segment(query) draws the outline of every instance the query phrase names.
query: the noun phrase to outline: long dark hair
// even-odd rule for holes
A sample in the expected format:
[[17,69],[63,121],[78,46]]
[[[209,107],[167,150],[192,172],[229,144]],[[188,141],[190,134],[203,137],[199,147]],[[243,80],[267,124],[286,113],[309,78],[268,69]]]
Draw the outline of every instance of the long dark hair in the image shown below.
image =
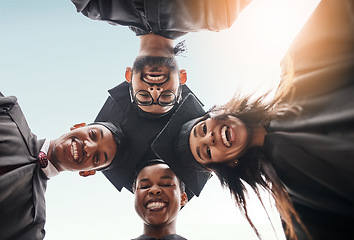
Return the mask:
[[[238,165],[235,167],[230,167],[230,162],[235,161],[234,159],[229,162],[217,163],[210,163],[205,166],[212,170],[218,177],[223,187],[228,187],[235,200],[237,205],[255,232],[257,236],[261,239],[259,232],[248,215],[246,198],[247,194],[246,183],[251,187],[264,207],[261,197],[259,189],[263,189],[269,192],[275,201],[275,204],[285,225],[285,234],[292,239],[297,239],[292,221],[292,217],[306,230],[293,206],[288,194],[284,186],[280,180],[274,168],[262,147],[249,147],[242,156],[238,157]],[[283,91],[284,94],[278,94],[268,104],[265,99],[269,96],[269,92],[252,101],[251,95],[243,97],[236,96],[226,104],[221,106],[212,108],[209,114],[211,118],[218,119],[224,119],[230,116],[236,117],[243,121],[247,127],[250,135],[252,135],[252,127],[257,126],[264,126],[266,129],[271,120],[286,117],[293,114],[298,114],[300,109],[295,105],[286,104],[282,103],[285,92]]]

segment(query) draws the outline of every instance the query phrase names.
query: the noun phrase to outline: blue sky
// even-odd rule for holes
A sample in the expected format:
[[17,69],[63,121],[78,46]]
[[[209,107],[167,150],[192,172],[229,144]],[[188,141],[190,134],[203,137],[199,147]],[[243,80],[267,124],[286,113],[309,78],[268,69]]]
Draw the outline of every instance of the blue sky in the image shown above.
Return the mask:
[[[73,124],[81,122],[92,122],[103,104],[108,95],[107,90],[124,81],[124,72],[126,67],[131,66],[138,52],[139,40],[128,28],[110,25],[103,22],[93,21],[76,12],[74,5],[69,1],[49,0],[0,0],[0,90],[5,95],[16,95],[33,132],[40,138],[55,138],[68,131]],[[186,69],[188,74],[188,85],[202,101],[207,109],[216,104],[225,103],[237,90],[246,93],[254,91],[263,92],[277,84],[280,74],[279,63],[289,45],[319,0],[255,0],[244,11],[230,29],[217,33],[207,32],[191,33],[179,40],[186,40],[188,51],[185,57],[178,57],[180,68]],[[47,207],[46,240],[67,239],[129,239],[142,234],[142,223],[134,211],[134,195],[124,190],[119,193],[100,172],[93,177],[83,178],[76,173],[62,173],[49,181],[46,195]],[[178,233],[190,239],[228,239],[232,237],[240,239],[258,239],[234,205],[227,190],[222,190],[215,176],[208,183],[199,198],[195,198],[180,212],[177,229]],[[275,235],[262,209],[251,194],[252,209],[255,223],[267,239],[276,239]],[[275,222],[279,239],[284,239],[276,213],[271,215]]]

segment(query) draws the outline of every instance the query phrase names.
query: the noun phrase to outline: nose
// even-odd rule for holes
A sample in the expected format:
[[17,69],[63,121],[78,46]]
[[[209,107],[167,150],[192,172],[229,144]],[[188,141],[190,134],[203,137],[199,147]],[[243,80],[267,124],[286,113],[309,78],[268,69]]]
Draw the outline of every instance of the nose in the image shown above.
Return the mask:
[[150,86],[148,89],[148,90],[152,97],[154,101],[157,101],[157,99],[160,94],[163,90],[163,88],[159,86],[155,86],[157,85],[153,86]]
[[207,144],[210,146],[214,146],[215,144],[215,139],[214,132],[210,131],[212,132],[210,132],[205,136]]
[[161,188],[159,186],[155,185],[151,187],[149,191],[149,194],[152,195],[160,195],[162,192]]
[[89,157],[95,153],[97,149],[97,144],[94,143],[87,140],[85,140],[84,143],[84,151],[86,152],[86,156]]

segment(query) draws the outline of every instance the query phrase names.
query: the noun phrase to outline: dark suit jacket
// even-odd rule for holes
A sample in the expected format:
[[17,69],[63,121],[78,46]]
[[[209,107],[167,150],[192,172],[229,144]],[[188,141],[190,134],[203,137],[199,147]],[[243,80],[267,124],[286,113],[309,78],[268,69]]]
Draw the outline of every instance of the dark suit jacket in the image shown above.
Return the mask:
[[36,136],[30,130],[23,114],[17,102],[17,98],[12,96],[8,97],[4,97],[0,91],[0,166],[4,166],[16,164],[23,164],[23,166],[0,176],[0,239],[32,240],[43,239],[45,234],[44,228],[45,220],[45,202],[44,195],[46,188],[47,178],[36,162],[41,147],[45,141],[38,141]]
[[[322,0],[294,41],[282,62],[283,80],[291,80],[295,87],[295,92],[293,96],[289,94],[287,99],[301,106],[303,110],[299,116],[273,121],[269,127],[270,134],[266,137],[264,146],[268,151],[279,177],[287,187],[295,208],[314,239],[336,239],[340,236],[344,239],[354,239],[354,234],[351,227],[354,222],[354,20],[354,2],[350,0]],[[300,229],[298,228],[299,239],[306,239]]]

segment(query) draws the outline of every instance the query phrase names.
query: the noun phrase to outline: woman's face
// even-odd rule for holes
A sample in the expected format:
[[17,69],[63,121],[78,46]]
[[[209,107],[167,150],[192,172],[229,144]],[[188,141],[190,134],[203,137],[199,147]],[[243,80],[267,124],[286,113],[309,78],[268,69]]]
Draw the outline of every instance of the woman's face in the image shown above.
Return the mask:
[[193,127],[189,137],[190,143],[190,148],[195,159],[202,164],[222,162],[226,162],[239,157],[242,151],[246,148],[248,141],[248,132],[244,123],[236,117],[229,116],[223,120],[218,120],[211,118],[209,118],[198,123]]

